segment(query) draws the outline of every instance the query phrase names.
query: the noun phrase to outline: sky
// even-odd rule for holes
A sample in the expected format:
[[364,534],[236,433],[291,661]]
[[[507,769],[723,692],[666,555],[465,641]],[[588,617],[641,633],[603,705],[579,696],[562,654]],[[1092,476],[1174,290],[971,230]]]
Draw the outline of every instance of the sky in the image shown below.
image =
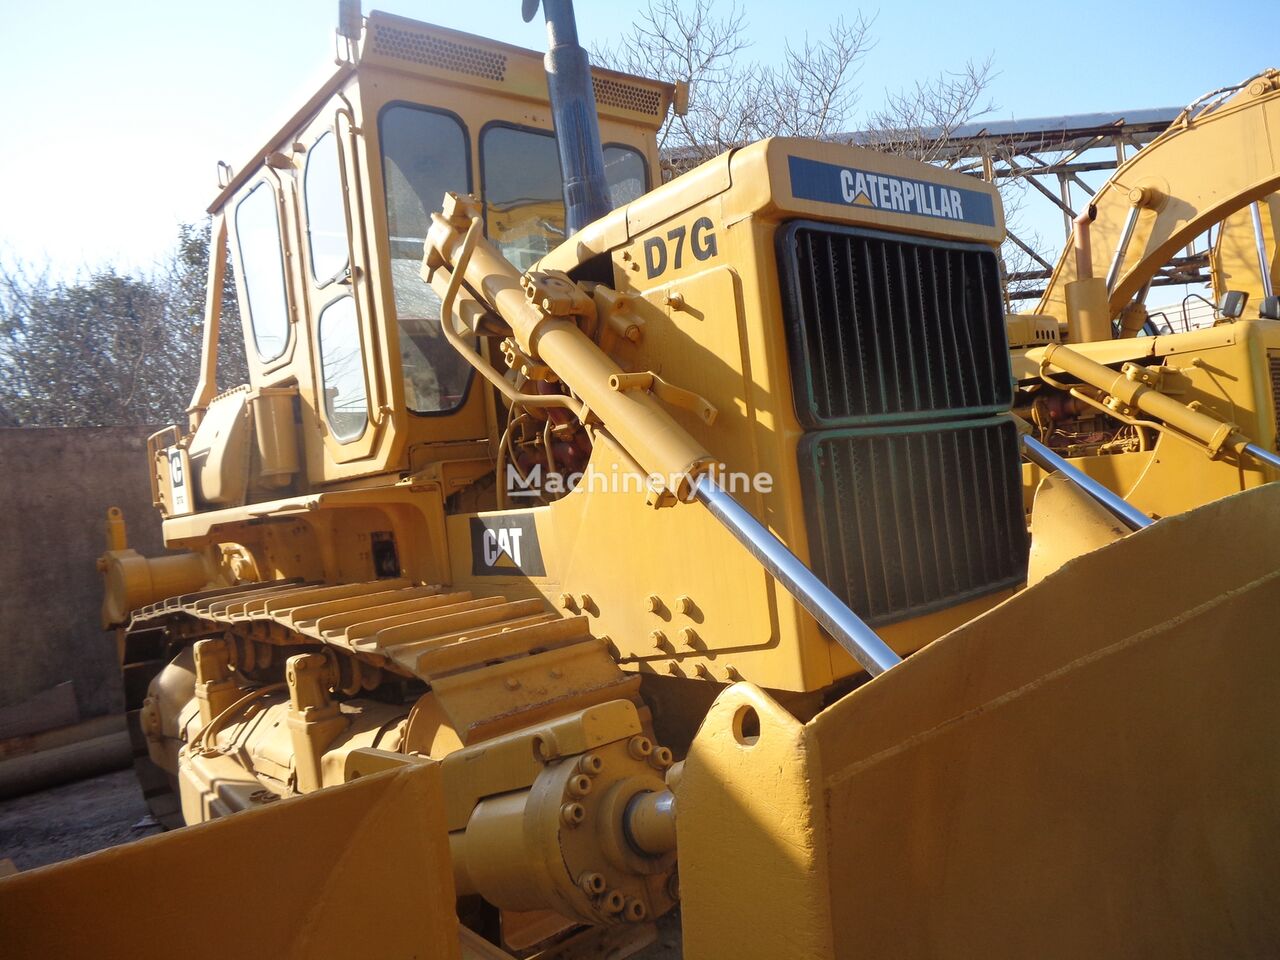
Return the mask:
[[[0,0],[5,52],[0,61],[0,87],[10,94],[0,138],[0,262],[23,264],[67,277],[112,264],[124,270],[149,269],[171,250],[179,223],[199,221],[216,191],[215,164],[224,159],[237,168],[331,71],[337,0],[107,0]],[[1210,89],[1237,82],[1265,67],[1280,65],[1280,10],[1272,0],[1221,0],[1211,5],[1172,0],[1156,3],[1082,1],[1074,4],[965,4],[903,0],[860,9],[873,20],[874,47],[865,58],[857,81],[867,108],[915,81],[990,55],[998,72],[990,90],[996,119],[1017,119],[1184,104]],[[522,23],[517,0],[469,0],[465,3],[389,0],[370,6],[376,8],[542,50],[546,44],[543,25]],[[832,20],[857,8],[845,0],[779,3],[744,0],[750,56],[767,63],[780,59],[786,41],[820,37]],[[628,28],[631,4],[578,0],[577,13],[583,44],[608,43]]]

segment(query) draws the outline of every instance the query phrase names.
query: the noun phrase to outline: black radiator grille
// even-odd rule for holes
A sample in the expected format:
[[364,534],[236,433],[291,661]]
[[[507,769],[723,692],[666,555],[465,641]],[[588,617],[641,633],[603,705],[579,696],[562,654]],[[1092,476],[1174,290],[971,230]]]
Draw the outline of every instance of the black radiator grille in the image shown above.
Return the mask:
[[779,230],[779,258],[797,417],[807,427],[936,416],[962,416],[1008,409],[1013,395],[996,255],[991,248],[976,244],[945,242],[800,221]]
[[1021,491],[1016,429],[1008,418],[987,419],[888,429],[838,429],[806,434],[799,446],[799,466],[805,493],[812,569],[869,624],[881,624],[921,614],[1024,581],[1028,551]]
[[1280,351],[1271,350],[1267,353],[1272,396],[1275,432],[1275,441],[1273,445],[1280,452]]

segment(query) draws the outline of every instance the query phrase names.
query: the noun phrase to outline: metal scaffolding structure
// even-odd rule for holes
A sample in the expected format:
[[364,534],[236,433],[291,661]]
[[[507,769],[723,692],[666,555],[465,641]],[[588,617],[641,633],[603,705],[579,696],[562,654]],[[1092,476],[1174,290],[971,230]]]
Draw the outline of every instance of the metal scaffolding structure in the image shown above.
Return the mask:
[[[1052,204],[1062,215],[1064,239],[1070,236],[1072,219],[1120,165],[1166,130],[1181,112],[1181,108],[1161,108],[1010,121],[966,123],[940,137],[938,131],[925,132],[925,139],[941,139],[934,161],[1002,185],[1014,179],[1026,185],[1039,200]],[[1010,299],[1040,298],[1061,247],[1039,251],[1034,244],[1010,228],[1007,240],[1030,258],[1031,268],[1009,272]],[[1153,282],[1153,286],[1208,282],[1208,245],[1203,241],[1166,265]]]

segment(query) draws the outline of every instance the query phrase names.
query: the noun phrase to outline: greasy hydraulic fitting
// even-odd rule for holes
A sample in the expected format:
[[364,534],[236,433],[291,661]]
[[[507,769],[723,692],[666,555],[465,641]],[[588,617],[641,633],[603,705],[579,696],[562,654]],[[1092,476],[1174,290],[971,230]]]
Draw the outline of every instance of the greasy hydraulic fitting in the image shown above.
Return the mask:
[[673,766],[670,750],[655,746],[642,730],[634,703],[615,701],[461,750],[443,760],[443,773],[456,806],[465,789],[452,790],[459,776],[485,793],[452,814],[450,841],[458,894],[477,894],[505,911],[549,910],[591,924],[631,923],[662,915],[674,905],[674,806],[665,776]]
[[[447,193],[441,214],[433,214],[425,246],[423,274],[443,300],[442,324],[452,343],[457,336],[455,312],[465,328],[476,331],[480,317],[496,313],[509,327],[520,362],[544,366],[581,401],[583,412],[602,425],[648,476],[656,479],[653,502],[659,506],[691,498],[697,478],[712,467],[715,459],[664,408],[664,398],[685,399],[685,391],[675,391],[655,377],[637,389],[623,389],[626,373],[590,336],[599,320],[596,299],[564,274],[549,271],[521,274],[478,229],[479,200]],[[465,278],[465,285],[458,284],[453,275],[455,266]],[[501,391],[499,379],[482,370]],[[704,422],[714,415],[703,411]],[[470,362],[475,359],[461,347]]]
[[1210,459],[1216,459],[1228,450],[1238,454],[1244,453],[1251,442],[1236,425],[1212,417],[1166,395],[1154,386],[1153,377],[1140,365],[1126,362],[1120,373],[1064,346],[1052,344],[1043,349],[1041,366],[1057,368],[1102,391],[1108,396],[1103,404],[1121,416],[1130,416],[1139,409],[1203,444]]

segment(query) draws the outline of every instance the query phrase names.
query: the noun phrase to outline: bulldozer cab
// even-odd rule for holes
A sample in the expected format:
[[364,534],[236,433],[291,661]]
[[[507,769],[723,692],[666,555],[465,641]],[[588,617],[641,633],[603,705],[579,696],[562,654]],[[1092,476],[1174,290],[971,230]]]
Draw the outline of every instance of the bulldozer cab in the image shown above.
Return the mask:
[[[469,366],[441,335],[439,299],[419,276],[427,227],[447,190],[484,197],[485,231],[512,261],[525,267],[563,241],[565,218],[561,176],[543,66],[537,54],[486,39],[374,12],[366,18],[362,41],[346,40],[336,72],[241,169],[224,168],[222,188],[209,210],[214,219],[213,271],[230,252],[250,371],[249,385],[213,384],[217,335],[205,338],[204,372],[190,409],[196,436],[155,491],[167,516],[276,499],[351,478],[403,471],[432,458],[429,447],[453,444],[448,460],[464,475],[469,457],[488,458],[475,444],[494,435],[493,413]],[[598,70],[593,72],[611,202],[618,206],[651,190],[659,171],[655,135],[672,99],[672,86]],[[208,327],[216,329],[221,285],[211,275]],[[171,432],[152,446],[176,439]]]

